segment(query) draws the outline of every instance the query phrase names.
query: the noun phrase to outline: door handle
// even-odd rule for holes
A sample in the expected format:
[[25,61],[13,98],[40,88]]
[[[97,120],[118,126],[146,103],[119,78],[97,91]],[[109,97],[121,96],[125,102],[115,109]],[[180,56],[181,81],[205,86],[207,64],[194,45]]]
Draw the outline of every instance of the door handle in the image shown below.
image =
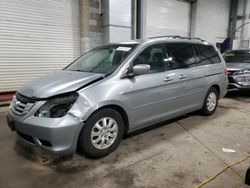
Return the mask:
[[187,77],[184,75],[179,75],[179,79],[185,79]]
[[164,80],[164,82],[168,82],[174,80],[172,78],[168,77],[167,76]]

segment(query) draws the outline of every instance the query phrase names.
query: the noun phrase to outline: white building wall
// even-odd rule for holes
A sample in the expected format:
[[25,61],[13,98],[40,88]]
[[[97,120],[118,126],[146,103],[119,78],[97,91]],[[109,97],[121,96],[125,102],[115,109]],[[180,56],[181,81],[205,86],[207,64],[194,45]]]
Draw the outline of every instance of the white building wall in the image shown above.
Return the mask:
[[[249,23],[250,21],[250,0],[247,1],[246,15],[247,17],[246,16],[247,20],[246,18],[245,23]],[[244,37],[249,40],[250,40],[250,24],[248,24],[243,28],[245,29],[244,32]]]
[[240,17],[243,19],[238,19],[236,22],[235,35],[235,39],[233,40],[233,44],[232,48],[234,49],[245,48],[250,48],[250,0],[238,0],[238,6],[237,13],[238,17]]
[[194,4],[192,8],[192,15],[191,36],[194,37],[198,37],[206,40],[213,43],[220,42],[222,42],[227,36],[228,26],[229,16],[230,4],[230,0],[199,0]]
[[81,53],[84,53],[95,47],[100,45],[103,44],[103,32],[102,25],[101,4],[101,0],[79,0],[80,10],[80,19],[81,49]]
[[[192,6],[192,16],[189,6],[188,8],[189,3],[183,1],[173,0],[144,0],[144,5],[143,10],[144,14],[143,25],[143,37],[166,35],[179,35],[195,37],[199,37],[213,43],[222,42],[227,37],[230,5],[230,0],[199,0]],[[103,11],[103,35],[104,43],[123,41],[130,40],[131,38],[131,0],[104,0],[102,5]]]
[[[245,38],[245,34],[248,34],[246,33],[245,32],[247,28],[247,25],[243,27],[240,28],[240,26],[241,26],[248,20],[248,16],[247,15],[246,19],[238,19],[236,22],[236,27],[237,31],[235,33],[235,39],[239,40],[239,44],[240,43],[240,39],[244,39]],[[244,16],[244,10],[246,10],[246,16],[248,11],[249,10],[245,9],[245,0],[238,0],[238,4],[237,13],[238,16]]]
[[106,0],[101,2],[103,2],[103,29],[104,43],[108,43],[131,40],[131,0],[125,0],[127,1],[121,0]]
[[[246,16],[244,20],[243,20],[241,24],[246,24],[246,25],[242,27],[243,32],[242,33],[242,38],[245,40],[250,40],[250,4],[250,0],[247,0],[246,8],[245,11],[246,9],[245,16]],[[248,22],[249,24],[247,24]]]

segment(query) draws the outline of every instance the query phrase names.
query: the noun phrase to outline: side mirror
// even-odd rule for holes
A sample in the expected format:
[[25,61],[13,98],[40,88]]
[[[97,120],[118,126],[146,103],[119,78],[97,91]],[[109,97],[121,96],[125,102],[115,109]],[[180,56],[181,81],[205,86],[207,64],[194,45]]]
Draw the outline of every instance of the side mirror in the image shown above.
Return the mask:
[[137,64],[139,65],[135,65],[133,68],[133,74],[134,76],[139,75],[146,74],[150,72],[150,65],[146,64]]

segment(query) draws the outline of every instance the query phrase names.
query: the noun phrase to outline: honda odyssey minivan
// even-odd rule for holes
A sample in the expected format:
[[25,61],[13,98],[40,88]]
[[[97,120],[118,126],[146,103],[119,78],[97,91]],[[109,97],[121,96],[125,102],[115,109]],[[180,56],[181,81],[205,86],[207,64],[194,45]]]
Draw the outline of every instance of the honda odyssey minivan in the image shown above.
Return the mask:
[[142,40],[110,44],[94,48],[80,57],[64,69],[36,79],[28,83],[18,90],[13,98],[7,118],[9,127],[16,132],[20,139],[30,144],[38,146],[59,155],[67,155],[72,154],[77,150],[89,157],[102,157],[114,151],[121,141],[124,135],[131,132],[190,112],[199,110],[203,115],[212,115],[216,109],[219,99],[226,94],[228,82],[225,63],[220,53],[215,46],[203,40],[176,36],[168,36],[164,37],[156,37]]

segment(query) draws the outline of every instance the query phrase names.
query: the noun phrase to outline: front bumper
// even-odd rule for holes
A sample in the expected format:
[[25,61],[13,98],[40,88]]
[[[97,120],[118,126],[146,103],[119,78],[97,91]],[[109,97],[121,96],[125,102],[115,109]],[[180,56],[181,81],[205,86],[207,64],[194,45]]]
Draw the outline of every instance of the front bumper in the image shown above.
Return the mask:
[[250,90],[250,85],[248,86],[243,86],[239,84],[234,81],[233,77],[229,77],[228,91],[236,91],[243,90],[241,91],[246,90]]
[[228,87],[228,91],[246,91],[250,90],[250,86],[242,86],[238,84],[234,83],[229,83]]
[[7,121],[9,126],[11,130],[16,131],[19,138],[24,141],[32,145],[35,145],[39,147],[54,153],[55,154],[61,156],[69,155],[74,153],[76,149],[78,137],[81,129],[84,123],[79,119],[69,114],[68,114],[61,118],[47,118],[31,116],[25,119],[19,117],[14,114],[10,111],[7,116]]

